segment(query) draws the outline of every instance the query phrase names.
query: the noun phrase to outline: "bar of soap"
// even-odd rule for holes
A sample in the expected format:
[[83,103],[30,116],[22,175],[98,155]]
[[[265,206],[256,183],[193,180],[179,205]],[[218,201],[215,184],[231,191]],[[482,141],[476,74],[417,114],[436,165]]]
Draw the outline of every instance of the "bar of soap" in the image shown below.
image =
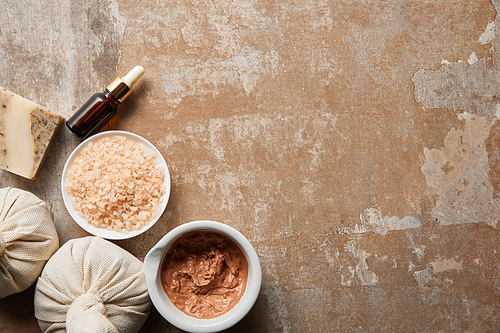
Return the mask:
[[29,179],[35,179],[46,154],[49,145],[58,127],[63,122],[64,118],[32,102],[3,88],[0,88],[0,168]]

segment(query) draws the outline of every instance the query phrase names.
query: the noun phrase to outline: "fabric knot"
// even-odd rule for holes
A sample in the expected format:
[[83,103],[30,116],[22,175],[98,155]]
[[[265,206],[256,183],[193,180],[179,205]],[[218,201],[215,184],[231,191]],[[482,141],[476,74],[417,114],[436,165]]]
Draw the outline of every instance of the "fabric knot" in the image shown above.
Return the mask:
[[68,333],[75,332],[104,332],[111,333],[118,332],[116,328],[109,320],[106,315],[106,309],[100,297],[92,294],[83,294],[73,301],[68,310],[66,316],[66,329]]
[[104,305],[100,297],[92,294],[83,294],[73,301],[68,311],[68,315],[77,311],[86,311],[92,308],[94,308],[93,310],[101,314],[105,314],[106,312]]

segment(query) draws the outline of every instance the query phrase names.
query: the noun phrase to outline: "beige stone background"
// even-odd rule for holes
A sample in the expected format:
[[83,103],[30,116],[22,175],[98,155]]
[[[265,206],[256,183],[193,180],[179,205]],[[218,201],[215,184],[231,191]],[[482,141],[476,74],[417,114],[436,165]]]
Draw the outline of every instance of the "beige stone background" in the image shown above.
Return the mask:
[[[500,332],[500,275],[499,247],[500,191],[500,40],[497,35],[499,0],[342,0],[338,1],[212,0],[145,1],[131,0],[43,0],[39,1],[1,0],[0,5],[0,85],[68,117],[92,95],[139,63],[147,72],[108,129],[123,129],[142,135],[157,146],[170,166],[172,190],[168,208],[156,226],[134,240],[115,242],[141,259],[166,232],[185,222],[200,219],[218,220],[239,229],[253,244],[262,263],[263,281],[260,295],[251,313],[230,332]],[[72,149],[80,142],[62,127],[37,180],[31,181],[0,171],[0,187],[13,186],[31,191],[50,204],[61,242],[88,235],[73,222],[64,207],[59,187],[62,168]],[[0,332],[37,332],[31,290],[0,300]],[[142,332],[178,332],[153,311]]]

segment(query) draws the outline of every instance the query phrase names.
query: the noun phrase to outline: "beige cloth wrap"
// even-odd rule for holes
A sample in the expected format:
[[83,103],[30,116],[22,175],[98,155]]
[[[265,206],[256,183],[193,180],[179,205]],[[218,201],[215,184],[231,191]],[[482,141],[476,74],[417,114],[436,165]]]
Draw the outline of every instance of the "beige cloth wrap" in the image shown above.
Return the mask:
[[39,276],[45,263],[59,247],[58,236],[48,206],[34,194],[20,189],[8,187],[0,189],[0,299],[15,293],[21,292],[31,286]]
[[45,332],[138,332],[149,314],[151,304],[141,261],[125,250],[110,242],[98,237],[86,237],[69,241],[60,248],[47,263],[37,283],[34,302],[35,310],[35,315],[38,320],[40,328]]

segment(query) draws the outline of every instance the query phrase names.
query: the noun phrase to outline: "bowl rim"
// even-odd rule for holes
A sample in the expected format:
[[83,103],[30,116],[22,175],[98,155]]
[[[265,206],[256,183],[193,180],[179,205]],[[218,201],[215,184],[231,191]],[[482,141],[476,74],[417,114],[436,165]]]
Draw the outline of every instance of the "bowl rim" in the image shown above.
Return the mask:
[[[147,254],[144,261],[144,272],[151,300],[159,313],[170,323],[180,329],[191,332],[217,332],[230,328],[246,316],[255,303],[260,292],[262,277],[260,262],[254,248],[245,236],[232,227],[223,223],[207,220],[198,220],[179,225],[166,234]],[[244,254],[248,263],[248,281],[243,296],[232,309],[220,316],[208,319],[195,318],[184,313],[172,303],[164,291],[161,282],[160,272],[164,257],[172,245],[182,236],[193,231],[211,231],[221,233],[234,241]]]
[[[64,203],[68,212],[72,218],[79,226],[90,234],[111,240],[122,240],[131,238],[139,235],[150,229],[160,218],[166,209],[170,195],[171,187],[170,173],[165,160],[159,150],[148,140],[141,136],[131,132],[119,130],[109,130],[94,135],[81,142],[72,152],[66,161],[63,170],[61,178],[61,191]],[[124,136],[136,142],[139,142],[145,148],[154,154],[156,158],[164,170],[164,179],[165,193],[158,213],[156,217],[148,222],[149,223],[140,229],[131,231],[125,233],[96,227],[87,222],[74,208],[71,201],[71,197],[66,188],[66,180],[69,169],[73,162],[81,152],[89,143],[94,142],[104,137],[111,137],[114,136]]]

